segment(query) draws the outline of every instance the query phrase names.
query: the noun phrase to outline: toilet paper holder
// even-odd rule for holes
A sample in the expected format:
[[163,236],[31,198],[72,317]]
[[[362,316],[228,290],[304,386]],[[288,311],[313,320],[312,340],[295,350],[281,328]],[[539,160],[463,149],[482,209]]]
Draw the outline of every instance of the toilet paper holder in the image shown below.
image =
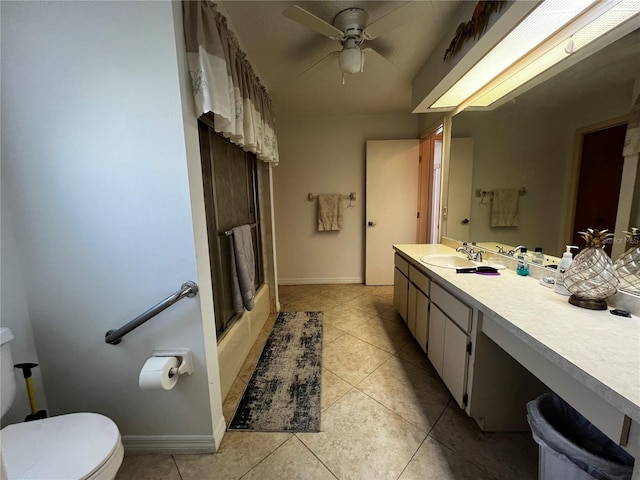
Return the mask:
[[193,374],[194,367],[191,349],[167,349],[165,350],[155,350],[152,355],[154,357],[176,357],[179,362],[179,366],[171,369],[170,372],[172,375]]

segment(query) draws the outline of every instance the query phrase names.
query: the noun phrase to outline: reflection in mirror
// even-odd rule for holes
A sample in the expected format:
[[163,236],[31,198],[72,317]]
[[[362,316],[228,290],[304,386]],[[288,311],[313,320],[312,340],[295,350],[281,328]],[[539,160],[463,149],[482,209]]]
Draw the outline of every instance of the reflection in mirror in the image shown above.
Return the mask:
[[[488,245],[527,246],[531,252],[539,246],[546,255],[561,256],[566,243],[573,243],[574,232],[588,227],[615,231],[618,211],[631,212],[631,217],[619,230],[627,230],[640,224],[638,209],[632,206],[640,203],[639,180],[622,177],[622,147],[633,99],[640,91],[640,30],[636,30],[613,43],[491,111],[463,111],[452,119],[448,211],[445,230],[447,237],[464,241],[474,241]],[[512,226],[491,226],[492,195],[488,193],[505,189],[523,189],[524,195],[517,195],[517,218]],[[591,131],[600,137],[591,142]]]

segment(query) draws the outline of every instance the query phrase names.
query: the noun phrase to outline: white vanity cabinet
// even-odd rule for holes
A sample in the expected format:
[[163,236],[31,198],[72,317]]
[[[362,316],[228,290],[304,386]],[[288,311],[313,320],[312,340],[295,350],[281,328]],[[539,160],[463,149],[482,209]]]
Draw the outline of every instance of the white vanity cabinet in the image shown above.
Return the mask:
[[463,408],[467,405],[467,379],[471,346],[470,334],[471,328],[471,309],[436,283],[431,284],[431,308],[429,322],[429,342],[428,357],[459,405]]
[[451,281],[442,278],[419,261],[420,255],[406,256],[395,253],[396,272],[394,288],[394,302],[411,332],[426,352],[428,358],[460,407],[473,418],[483,431],[528,431],[525,403],[549,389],[492,340],[483,333],[485,323],[493,325],[483,310],[471,305],[451,287]]
[[[554,391],[611,439],[637,458],[633,479],[640,480],[640,389],[637,381],[640,364],[637,347],[640,336],[640,324],[611,318],[607,313],[574,308],[530,279],[517,276],[514,271],[506,271],[495,277],[456,275],[455,270],[425,264],[420,260],[424,255],[455,254],[453,248],[443,245],[394,245],[398,265],[402,267],[396,287],[399,296],[397,305],[416,338],[421,338],[421,328],[428,328],[427,356],[460,406],[486,432],[528,431],[526,404],[548,390]],[[527,287],[527,296],[510,297],[502,293]],[[540,318],[543,303],[545,314],[554,318]]]
[[414,265],[396,253],[395,258],[394,305],[406,323],[410,331],[433,365],[460,406],[464,408],[467,403],[467,380],[469,365],[472,309],[444,289]]

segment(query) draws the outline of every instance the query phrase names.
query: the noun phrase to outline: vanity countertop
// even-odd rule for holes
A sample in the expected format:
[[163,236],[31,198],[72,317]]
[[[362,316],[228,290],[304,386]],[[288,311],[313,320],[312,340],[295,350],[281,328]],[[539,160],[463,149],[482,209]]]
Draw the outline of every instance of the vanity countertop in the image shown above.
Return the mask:
[[613,315],[608,311],[596,311],[579,308],[568,303],[568,297],[554,293],[552,289],[541,285],[534,278],[518,276],[513,270],[504,269],[498,277],[470,274],[457,274],[455,270],[429,265],[419,261],[422,256],[433,254],[456,254],[455,249],[439,244],[394,245],[394,249],[403,256],[409,259],[434,280],[472,306],[482,311],[506,330],[632,419],[640,423],[640,317],[625,318]]

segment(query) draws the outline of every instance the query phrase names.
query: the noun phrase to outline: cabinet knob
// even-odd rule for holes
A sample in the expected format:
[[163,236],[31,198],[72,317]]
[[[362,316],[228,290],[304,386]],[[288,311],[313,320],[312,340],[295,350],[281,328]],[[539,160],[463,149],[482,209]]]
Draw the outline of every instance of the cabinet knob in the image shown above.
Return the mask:
[[370,227],[374,227],[376,224],[376,223],[372,221],[368,221],[367,225]]

